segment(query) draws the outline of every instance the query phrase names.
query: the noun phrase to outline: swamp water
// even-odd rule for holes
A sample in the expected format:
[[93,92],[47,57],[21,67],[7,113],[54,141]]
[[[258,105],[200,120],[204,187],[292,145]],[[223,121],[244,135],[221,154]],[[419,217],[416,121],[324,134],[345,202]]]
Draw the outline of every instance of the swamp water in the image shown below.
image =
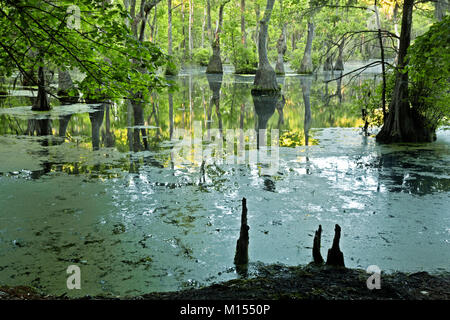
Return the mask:
[[[246,196],[248,210],[250,271],[257,270],[258,263],[306,264],[310,262],[314,231],[322,224],[322,256],[330,249],[336,222],[342,227],[341,247],[347,267],[366,269],[370,265],[377,265],[384,271],[449,271],[450,251],[450,176],[448,168],[450,157],[450,131],[446,128],[439,129],[435,144],[377,145],[373,136],[364,136],[359,128],[361,121],[352,106],[357,98],[349,85],[333,82],[326,85],[323,80],[334,76],[325,74],[314,77],[287,75],[283,81],[283,97],[261,101],[253,99],[250,93],[253,76],[208,76],[195,68],[173,79],[180,89],[170,95],[166,93],[153,94],[151,103],[142,107],[123,102],[111,104],[55,106],[50,113],[30,112],[32,92],[22,89],[0,101],[0,284],[35,286],[50,294],[131,296],[156,291],[172,291],[236,278],[233,261],[240,226],[241,200]],[[179,135],[181,128],[191,136],[200,128],[206,136],[209,128],[219,136],[228,129],[279,129],[279,146],[277,169],[270,174],[264,173],[264,163],[233,164],[218,157],[206,157],[212,143],[200,143],[206,162],[193,150],[180,148]],[[81,268],[81,290],[68,290],[66,268],[74,264]],[[254,145],[250,145],[245,152],[254,152]],[[365,79],[375,74],[364,74]]]

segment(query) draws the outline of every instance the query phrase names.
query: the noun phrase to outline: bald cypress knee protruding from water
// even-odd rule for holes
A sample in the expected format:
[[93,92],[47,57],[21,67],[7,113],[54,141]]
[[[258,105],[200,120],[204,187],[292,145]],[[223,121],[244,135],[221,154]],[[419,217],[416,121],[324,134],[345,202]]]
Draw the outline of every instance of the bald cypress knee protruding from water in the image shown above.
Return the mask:
[[242,210],[241,221],[240,236],[237,241],[236,248],[236,252],[234,262],[236,266],[244,266],[248,264],[248,255],[249,235],[248,230],[249,232],[249,227],[247,223],[247,215],[246,198],[242,198]]
[[313,262],[316,264],[323,264],[324,261],[322,257],[320,252],[321,242],[321,238],[322,228],[320,224],[319,227],[317,231],[315,231],[315,236],[314,236],[312,253],[313,255]]
[[335,226],[335,233],[332,248],[328,250],[327,260],[326,264],[328,265],[345,267],[344,262],[344,257],[342,252],[340,251],[339,244],[341,233],[341,229],[340,227],[337,223]]

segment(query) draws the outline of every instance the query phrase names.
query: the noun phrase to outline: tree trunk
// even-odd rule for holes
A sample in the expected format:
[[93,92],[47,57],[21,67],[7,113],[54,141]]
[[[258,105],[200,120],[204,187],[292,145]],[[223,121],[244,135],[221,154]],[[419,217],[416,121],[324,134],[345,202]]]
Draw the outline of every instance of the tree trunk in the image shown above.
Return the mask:
[[[395,3],[394,12],[393,11],[394,28],[394,32],[396,36],[399,37],[400,35],[398,31],[398,11],[399,7],[397,3]],[[398,52],[400,45],[400,40],[397,38],[396,41],[396,48],[397,52]],[[393,63],[397,64],[398,60],[398,53],[397,53]]]
[[241,0],[240,8],[241,10],[241,33],[242,37],[241,40],[243,45],[246,46],[246,38],[245,21],[245,0]]
[[278,54],[277,61],[275,69],[276,74],[284,75],[285,74],[284,63],[284,56],[286,52],[287,48],[286,39],[286,24],[284,24],[279,38],[277,44],[277,50]]
[[396,74],[396,80],[391,102],[389,106],[389,112],[382,128],[376,137],[376,141],[384,143],[409,142],[430,142],[436,140],[435,131],[425,125],[424,120],[415,110],[410,108],[408,96],[408,73],[401,70],[407,65],[406,57],[407,51],[410,44],[412,24],[412,13],[414,4],[414,0],[404,0],[403,11],[400,40],[400,45],[398,59],[398,68]]
[[344,70],[343,54],[345,43],[345,39],[344,37],[339,45],[339,53],[334,67],[333,70],[342,71]]
[[38,95],[32,106],[32,110],[37,111],[49,111],[51,108],[49,102],[49,101],[45,87],[45,77],[44,68],[43,66],[39,66],[38,73]]
[[73,89],[74,89],[73,81],[72,80],[69,71],[64,71],[66,70],[59,69],[58,72],[58,89],[57,94],[59,98],[59,100],[65,104],[76,103],[78,100],[78,96],[74,96],[70,97],[69,95],[69,91]]
[[208,65],[206,71],[206,73],[223,73],[223,68],[221,59],[220,40],[218,39],[212,43],[212,49],[213,53],[211,57]]
[[[173,12],[172,5],[172,0],[168,0],[168,54],[170,58],[172,57],[173,53],[173,48],[172,29],[172,10]],[[175,75],[178,73],[176,69],[168,66],[166,68],[165,74],[168,75]]]
[[206,24],[207,16],[206,11],[207,11],[205,6],[204,11],[204,13],[202,22],[202,26],[201,43],[201,48],[204,48],[205,40]]
[[323,68],[324,71],[332,71],[333,69],[333,55],[331,52],[330,44],[327,41],[326,47],[327,45],[327,55]]
[[189,0],[189,28],[188,32],[189,42],[189,49],[188,56],[190,60],[192,58],[193,46],[193,36],[192,32],[194,16],[194,5],[193,0]]
[[374,6],[377,24],[378,33],[378,37],[380,46],[381,56],[382,78],[382,104],[383,118],[387,117],[386,116],[386,78],[384,53],[384,49],[382,36],[381,31],[381,26],[378,9],[377,4],[377,0],[375,0]]
[[291,46],[293,52],[297,47],[296,46],[296,30],[294,30],[296,29],[292,30],[291,39]]
[[186,39],[185,21],[184,3],[183,0],[182,0],[181,5],[182,24],[182,46],[184,58],[185,59],[187,58],[187,54]]
[[258,40],[258,48],[259,60],[258,69],[255,76],[254,85],[254,89],[251,91],[279,91],[280,87],[278,85],[275,72],[270,63],[268,59],[267,52],[267,46],[268,26],[272,12],[275,0],[267,0],[267,3],[263,18],[260,22],[260,28]]
[[172,51],[173,44],[172,35],[172,0],[168,0],[168,55],[171,56],[172,56],[173,52]]
[[210,0],[207,0],[207,27],[209,42],[211,43],[213,40],[212,30],[211,17],[211,7]]
[[58,95],[67,95],[68,91],[73,87],[73,84],[69,71],[68,71],[60,69],[58,71]]
[[212,43],[212,47],[213,53],[211,57],[207,68],[206,73],[223,73],[223,69],[222,64],[220,53],[221,53],[220,46],[220,34],[222,30],[223,18],[223,13],[225,5],[231,0],[226,0],[221,3],[219,10],[219,18],[216,29],[215,34],[215,38]]
[[[256,25],[256,27],[254,36],[254,40],[256,44],[259,42],[259,34],[260,26],[258,22]],[[255,4],[255,9],[256,21],[260,21],[260,7],[258,3]]]
[[435,8],[434,15],[437,21],[442,21],[443,17],[446,15],[450,8],[449,0],[436,0],[435,4]]
[[312,45],[314,34],[314,25],[313,21],[309,21],[311,22],[308,22],[308,31],[306,44],[303,58],[301,64],[300,68],[297,73],[307,74],[311,74],[313,72],[312,55]]

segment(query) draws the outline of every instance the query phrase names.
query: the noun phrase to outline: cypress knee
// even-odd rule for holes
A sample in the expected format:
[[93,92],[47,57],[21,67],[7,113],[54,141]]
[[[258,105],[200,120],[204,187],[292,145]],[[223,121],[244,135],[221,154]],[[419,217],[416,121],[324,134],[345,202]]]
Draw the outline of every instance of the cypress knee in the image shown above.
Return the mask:
[[344,257],[342,252],[340,251],[339,244],[341,234],[341,230],[340,226],[337,224],[335,226],[335,233],[332,248],[328,250],[327,260],[326,264],[328,265],[335,266],[345,267],[344,262]]
[[248,264],[248,253],[249,235],[248,231],[249,227],[247,224],[247,215],[246,198],[242,198],[242,210],[241,221],[240,236],[237,241],[236,248],[236,252],[234,260],[235,265],[240,267]]
[[320,224],[319,227],[317,231],[315,231],[315,236],[314,236],[312,253],[313,255],[313,262],[316,264],[323,264],[324,261],[322,257],[320,252],[321,242],[321,238],[322,228]]

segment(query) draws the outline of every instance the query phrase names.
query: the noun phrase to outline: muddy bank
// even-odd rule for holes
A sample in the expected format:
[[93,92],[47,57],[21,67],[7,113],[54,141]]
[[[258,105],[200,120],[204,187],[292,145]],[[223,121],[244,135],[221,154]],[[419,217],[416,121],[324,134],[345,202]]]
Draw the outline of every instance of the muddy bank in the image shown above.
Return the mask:
[[[295,267],[289,267],[281,265],[261,266],[257,277],[245,279],[237,279],[200,288],[172,292],[154,293],[130,297],[87,296],[81,299],[171,300],[278,300],[282,299],[297,300],[336,300],[384,299],[403,300],[450,300],[450,273],[435,275],[424,272],[413,273],[409,274],[398,272],[390,274],[381,274],[381,289],[368,290],[366,282],[369,275],[364,270],[343,268],[319,267],[311,265]],[[69,299],[63,295],[58,297],[46,295],[30,287],[14,287],[0,286],[0,299],[7,300],[38,300]]]

